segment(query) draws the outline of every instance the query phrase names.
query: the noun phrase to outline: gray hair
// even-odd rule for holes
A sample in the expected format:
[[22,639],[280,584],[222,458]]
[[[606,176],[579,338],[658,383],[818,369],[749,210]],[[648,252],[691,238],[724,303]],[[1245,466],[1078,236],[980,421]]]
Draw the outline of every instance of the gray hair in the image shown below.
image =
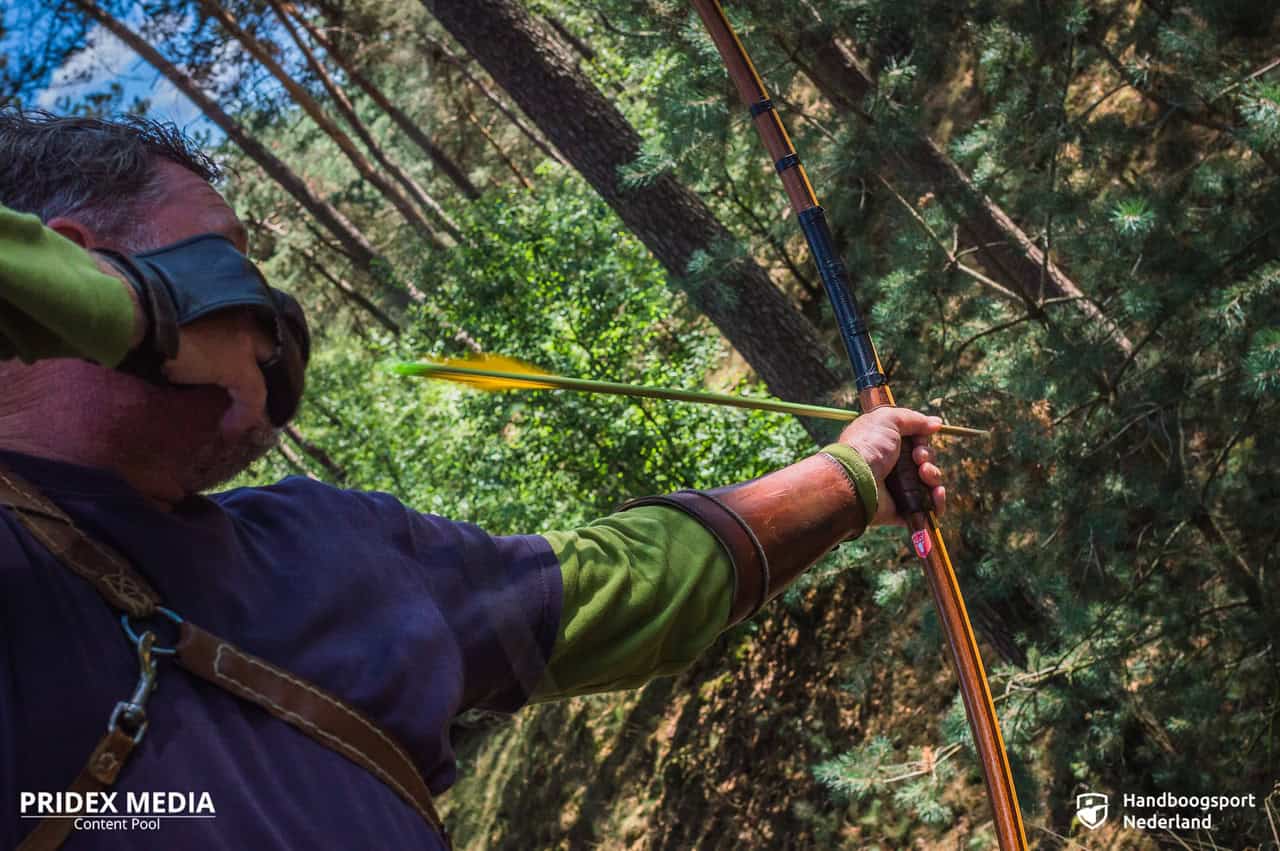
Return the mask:
[[39,110],[0,109],[0,203],[10,209],[34,214],[46,222],[58,216],[72,217],[95,232],[122,242],[131,241],[146,223],[141,211],[156,199],[160,188],[153,178],[156,160],[168,160],[188,169],[211,184],[221,177],[220,169],[196,144],[174,125],[134,116],[103,119],[75,116],[63,117]]

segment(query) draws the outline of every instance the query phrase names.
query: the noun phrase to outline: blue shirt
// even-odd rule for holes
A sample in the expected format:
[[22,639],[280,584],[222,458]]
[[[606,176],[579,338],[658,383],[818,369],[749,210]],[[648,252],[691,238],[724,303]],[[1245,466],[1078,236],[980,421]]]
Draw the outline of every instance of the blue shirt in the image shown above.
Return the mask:
[[[186,500],[169,513],[156,510],[111,472],[0,451],[0,462],[37,486],[91,536],[115,546],[151,582],[166,604],[190,621],[328,690],[365,713],[407,748],[434,794],[446,790],[457,772],[448,734],[450,719],[470,707],[517,710],[540,681],[555,641],[563,596],[559,566],[547,540],[537,536],[493,537],[474,526],[414,512],[388,494],[343,491],[305,478]],[[75,831],[65,848],[437,848],[440,842],[415,812],[376,777],[278,719],[162,660],[157,688],[147,707],[151,725],[118,782],[120,812],[127,792],[209,792],[216,819],[162,819],[159,831]],[[93,588],[55,560],[6,509],[0,509],[0,847],[12,847],[39,822],[18,818],[21,791],[65,791],[104,732],[113,706],[130,695],[138,677],[136,656],[114,613]]]

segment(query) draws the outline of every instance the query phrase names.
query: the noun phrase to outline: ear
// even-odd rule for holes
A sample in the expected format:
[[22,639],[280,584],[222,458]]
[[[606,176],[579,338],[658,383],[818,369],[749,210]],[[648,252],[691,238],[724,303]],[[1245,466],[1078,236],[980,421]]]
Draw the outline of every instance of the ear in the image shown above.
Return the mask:
[[80,222],[70,218],[59,216],[52,219],[45,223],[46,226],[83,248],[87,248],[96,244],[93,233],[84,225]]

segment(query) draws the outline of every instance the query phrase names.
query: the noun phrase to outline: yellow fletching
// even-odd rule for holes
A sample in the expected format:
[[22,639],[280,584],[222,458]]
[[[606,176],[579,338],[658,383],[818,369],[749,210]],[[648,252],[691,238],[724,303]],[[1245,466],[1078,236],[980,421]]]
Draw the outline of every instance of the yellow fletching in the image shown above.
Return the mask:
[[477,389],[494,392],[515,389],[555,389],[556,384],[518,378],[501,378],[462,373],[452,373],[447,370],[451,366],[473,369],[491,370],[495,372],[516,373],[533,376],[548,375],[545,371],[516,359],[500,355],[478,355],[464,358],[451,358],[434,362],[436,369],[432,372],[440,378],[471,386]]

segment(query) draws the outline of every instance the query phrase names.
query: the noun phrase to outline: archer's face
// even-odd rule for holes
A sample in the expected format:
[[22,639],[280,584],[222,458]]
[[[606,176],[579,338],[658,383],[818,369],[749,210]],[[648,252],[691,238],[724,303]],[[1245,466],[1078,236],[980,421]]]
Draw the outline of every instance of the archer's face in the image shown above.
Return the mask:
[[[149,412],[161,415],[160,433],[152,437],[172,452],[167,461],[184,492],[208,489],[238,473],[275,444],[277,434],[262,410],[256,417],[239,420],[230,428],[223,416],[231,402],[227,392],[215,384],[203,384],[159,388],[124,376],[132,385],[126,420],[136,420]],[[247,230],[221,195],[200,177],[175,163],[162,160],[156,167],[157,194],[154,202],[140,213],[144,226],[139,236],[147,243],[127,247],[136,252],[154,249],[201,234],[216,233],[229,239],[241,253],[247,253]],[[251,352],[229,346],[221,349],[212,335],[241,333],[248,329],[259,338],[258,353],[268,357],[275,344],[247,310],[222,312],[192,325],[202,324],[203,341],[210,345],[210,358],[244,358],[243,371],[258,375],[257,362]],[[183,344],[189,343],[184,328]]]
[[[121,471],[140,489],[162,501],[174,501],[190,493],[208,489],[238,473],[275,444],[277,433],[262,410],[258,416],[241,418],[229,429],[223,418],[233,401],[222,387],[212,383],[162,387],[116,371],[82,361],[66,359],[8,368],[24,387],[16,416],[24,420],[22,445],[38,454],[77,460]],[[243,252],[247,247],[246,229],[223,198],[197,175],[165,160],[157,165],[157,188],[150,203],[133,211],[139,222],[126,245],[85,232],[86,248],[110,248],[126,253],[139,253],[212,231],[228,238]],[[228,335],[250,325],[268,353],[274,343],[247,312],[224,311],[191,324],[209,323],[201,340],[213,360],[220,356],[217,334],[225,328]],[[241,367],[258,372],[253,348],[236,350],[247,360]]]

